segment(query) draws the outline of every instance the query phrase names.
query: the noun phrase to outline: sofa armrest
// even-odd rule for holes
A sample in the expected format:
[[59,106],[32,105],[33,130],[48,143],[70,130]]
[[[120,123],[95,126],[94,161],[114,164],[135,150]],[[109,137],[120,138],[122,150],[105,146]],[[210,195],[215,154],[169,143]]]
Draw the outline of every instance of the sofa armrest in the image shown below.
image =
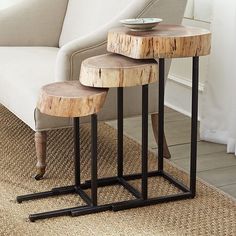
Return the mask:
[[[60,48],[58,55],[56,66],[56,76],[55,81],[63,81],[75,79],[78,79],[79,75],[79,69],[74,68],[75,65],[80,67],[81,62],[85,59],[89,57],[101,54],[106,52],[107,32],[112,28],[116,27],[121,26],[119,22],[120,19],[128,18],[132,18],[140,16],[146,9],[151,8],[149,7],[160,0],[135,0],[137,1],[132,1],[129,5],[109,22],[99,28],[95,31],[82,37],[76,39],[66,44]],[[76,76],[74,75],[74,71],[76,71]]]
[[184,12],[186,5],[187,0],[137,0],[135,1],[131,1],[127,8],[122,11],[119,15],[115,17],[108,23],[104,25],[95,31],[89,34],[74,40],[66,44],[60,48],[57,59],[56,66],[55,81],[64,81],[68,80],[79,79],[80,66],[83,60],[89,57],[105,53],[106,49],[107,34],[110,29],[116,27],[120,26],[119,21],[120,19],[140,17],[162,17],[165,23],[170,23],[177,24],[181,23]]
[[23,0],[8,8],[0,10],[0,46],[45,46],[58,47],[61,31],[68,2],[68,0]]
[[[106,46],[107,30],[103,29],[98,31],[70,42],[63,46],[59,51],[57,58],[56,64],[56,68],[55,81],[64,81],[69,80],[78,79],[80,68],[74,68],[80,66],[83,60],[89,57],[105,53],[106,51]],[[74,79],[74,71],[77,71],[77,75]]]

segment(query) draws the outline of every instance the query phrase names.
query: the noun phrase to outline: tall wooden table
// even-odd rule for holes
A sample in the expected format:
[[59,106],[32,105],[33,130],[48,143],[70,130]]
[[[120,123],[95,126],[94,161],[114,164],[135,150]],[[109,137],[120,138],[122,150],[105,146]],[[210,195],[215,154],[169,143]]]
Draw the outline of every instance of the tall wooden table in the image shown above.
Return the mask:
[[[117,210],[125,209],[135,207],[142,205],[149,205],[165,201],[169,201],[188,198],[194,198],[196,193],[196,178],[197,156],[197,144],[198,110],[198,96],[199,74],[199,57],[210,54],[211,44],[211,34],[208,30],[197,28],[187,27],[180,25],[158,25],[154,30],[142,32],[132,31],[125,27],[113,29],[108,33],[108,43],[107,48],[109,52],[123,55],[135,59],[159,59],[159,92],[159,109],[158,132],[158,168],[157,173],[162,176],[184,192],[183,193],[151,199],[141,202],[127,204],[118,206]],[[193,57],[192,70],[192,111],[191,132],[190,175],[190,180],[189,187],[181,183],[172,176],[165,172],[163,162],[163,149],[164,127],[164,91],[165,69],[165,58],[182,58],[184,57]]]

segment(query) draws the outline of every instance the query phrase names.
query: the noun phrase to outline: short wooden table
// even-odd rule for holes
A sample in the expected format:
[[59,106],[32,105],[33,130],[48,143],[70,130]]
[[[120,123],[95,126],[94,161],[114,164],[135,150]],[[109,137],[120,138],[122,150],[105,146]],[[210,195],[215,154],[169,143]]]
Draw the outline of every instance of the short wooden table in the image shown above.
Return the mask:
[[[107,48],[109,52],[120,54],[133,59],[152,59],[154,58],[159,60],[159,100],[158,141],[158,169],[155,173],[149,172],[145,175],[149,176],[158,175],[163,177],[182,191],[182,193],[172,195],[153,198],[148,198],[146,194],[143,199],[137,200],[128,204],[127,203],[116,206],[116,210],[126,209],[134,207],[149,205],[169,201],[190,198],[194,198],[196,193],[196,177],[197,155],[197,143],[198,109],[198,95],[199,73],[199,56],[204,56],[210,54],[211,44],[211,34],[208,30],[178,25],[163,25],[158,26],[154,29],[149,31],[143,32],[132,31],[124,27],[113,29],[108,33],[108,43]],[[165,58],[182,58],[184,57],[193,57],[192,74],[192,110],[191,133],[191,151],[190,156],[191,160],[190,167],[190,182],[189,187],[185,185],[169,174],[164,170],[163,157],[164,118],[164,90],[165,68]]]
[[[106,54],[98,56],[87,59],[82,63],[80,77],[81,83],[86,86],[100,88],[117,88],[117,174],[111,177],[98,179],[98,186],[102,187],[112,185],[121,185],[135,197],[135,200],[130,200],[119,202],[112,202],[109,210],[117,211],[120,210],[130,208],[130,205],[140,206],[145,203],[148,196],[148,96],[149,98],[148,89],[149,84],[153,83],[158,81],[158,66],[156,60],[152,59],[144,60],[137,60],[116,54]],[[125,174],[123,168],[124,164],[123,151],[123,131],[124,127],[123,122],[123,104],[124,102],[123,89],[136,86],[142,86],[142,93],[136,96],[142,96],[142,104],[133,104],[142,106],[142,156],[141,154],[142,169],[141,173],[129,174]],[[137,179],[142,179],[142,188],[141,192],[132,186],[129,182],[131,180],[135,180]],[[154,172],[150,176],[156,176],[160,173]]]
[[[61,216],[67,215],[76,216],[79,211],[81,215],[85,212],[97,212],[103,210],[109,210],[108,206],[97,207],[97,130],[97,114],[103,106],[109,89],[99,89],[82,86],[79,81],[68,81],[66,82],[59,82],[46,85],[42,87],[37,106],[42,113],[53,116],[62,117],[68,117],[73,118],[74,124],[74,165],[75,169],[74,176],[74,185],[53,188],[52,190],[19,196],[16,199],[18,203],[31,200],[41,199],[49,197],[70,194],[75,194],[80,196],[86,204],[85,206],[78,206],[39,213],[29,215],[29,220],[33,222],[37,220]],[[91,116],[91,179],[90,183],[82,183],[80,171],[81,171],[80,150],[80,118],[85,116]],[[87,195],[86,190],[91,188],[91,197]]]

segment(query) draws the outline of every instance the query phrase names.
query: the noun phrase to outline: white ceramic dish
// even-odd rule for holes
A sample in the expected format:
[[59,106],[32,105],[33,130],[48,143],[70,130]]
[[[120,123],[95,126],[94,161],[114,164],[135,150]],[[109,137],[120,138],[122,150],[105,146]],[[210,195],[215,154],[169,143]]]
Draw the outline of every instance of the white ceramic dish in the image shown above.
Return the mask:
[[120,20],[120,21],[124,26],[129,28],[130,30],[137,31],[143,31],[150,30],[163,21],[162,19],[158,18],[136,18],[134,19],[128,19]]

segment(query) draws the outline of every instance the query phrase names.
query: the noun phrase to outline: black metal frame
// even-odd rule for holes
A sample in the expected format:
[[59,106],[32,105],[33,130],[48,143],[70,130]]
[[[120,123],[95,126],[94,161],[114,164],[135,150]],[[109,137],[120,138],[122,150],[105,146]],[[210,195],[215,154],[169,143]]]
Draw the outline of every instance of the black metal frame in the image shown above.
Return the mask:
[[[68,215],[73,216],[78,216],[110,210],[116,211],[145,206],[171,201],[185,199],[194,197],[196,192],[196,172],[197,150],[197,135],[198,99],[199,57],[193,57],[193,69],[192,104],[191,142],[190,184],[190,188],[182,183],[174,177],[164,171],[163,160],[164,119],[164,100],[165,58],[159,59],[159,119],[158,128],[159,132],[158,137],[158,171],[148,171],[148,85],[142,85],[142,172],[137,174],[124,175],[123,170],[123,88],[118,88],[118,101],[117,105],[118,109],[118,141],[117,146],[118,150],[117,161],[117,176],[98,179],[97,174],[97,114],[91,115],[91,179],[81,184],[80,171],[80,141],[79,118],[74,118],[74,126],[75,174],[75,185],[55,188],[50,191],[20,196],[17,197],[17,202],[20,203],[24,201],[39,199],[54,196],[69,194],[78,194],[84,201],[87,205],[47,212],[29,215],[30,221],[35,221],[41,219]],[[120,184],[131,193],[136,199],[102,205],[98,205],[97,200],[97,191],[98,187],[102,187]],[[160,176],[164,178],[183,192],[171,195],[152,198],[148,198],[148,177]],[[135,180],[141,178],[141,193],[127,182],[130,180]],[[84,190],[91,189],[91,196],[88,196]]]

